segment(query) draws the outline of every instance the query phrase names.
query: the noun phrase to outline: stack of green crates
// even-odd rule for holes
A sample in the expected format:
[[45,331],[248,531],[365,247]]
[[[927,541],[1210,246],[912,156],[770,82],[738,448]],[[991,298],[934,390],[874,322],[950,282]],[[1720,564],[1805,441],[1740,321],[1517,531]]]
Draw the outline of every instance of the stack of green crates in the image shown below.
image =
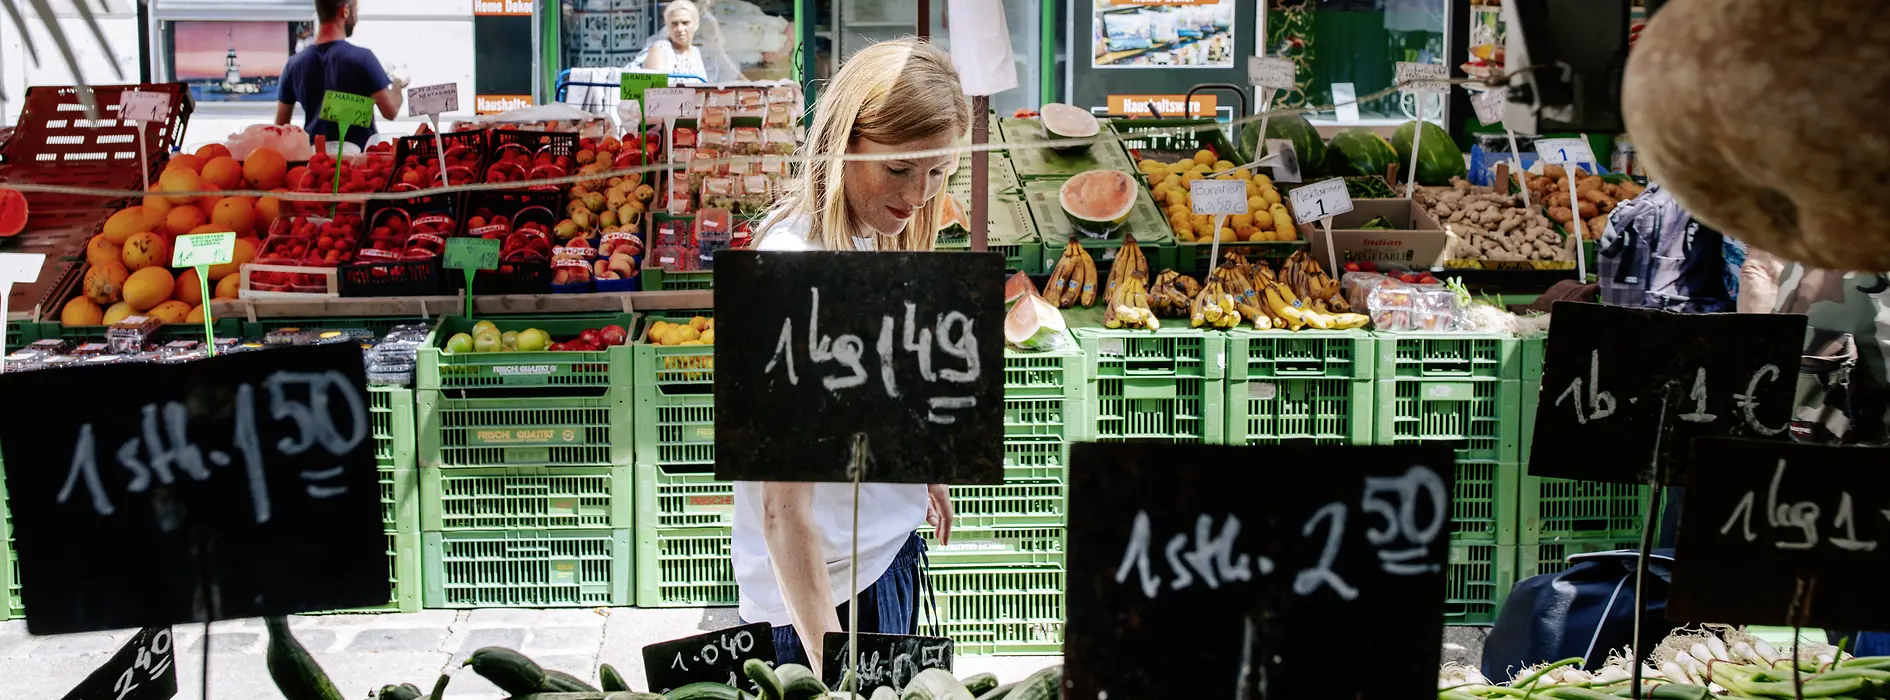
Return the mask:
[[[430,608],[622,606],[632,605],[633,464],[631,349],[627,344],[595,352],[448,353],[442,348],[449,337],[472,328],[471,318],[445,317],[419,352],[416,392],[421,526],[425,555],[425,606]],[[571,339],[582,331],[615,324],[633,333],[638,324],[635,314],[493,319],[501,331],[544,330],[555,340]]]
[[419,481],[416,463],[414,391],[406,387],[369,386],[370,425],[374,440],[382,506],[383,528],[387,540],[390,598],[386,604],[347,612],[417,612],[422,605],[420,541]]
[[938,618],[946,635],[956,640],[958,653],[971,655],[1060,653],[1064,612],[1066,500],[1065,479],[1070,443],[1084,438],[1084,360],[1074,345],[1061,351],[1029,353],[1006,349],[1004,377],[1005,406],[1004,485],[951,487],[955,520],[949,546],[934,541],[930,527],[920,530],[928,542],[932,581],[937,591]]
[[1521,421],[1520,353],[1516,337],[1494,334],[1413,332],[1376,334],[1376,443],[1394,445],[1446,442],[1455,445],[1456,459],[1446,613],[1447,621],[1456,624],[1492,622],[1517,575],[1519,452]]
[[1086,428],[1089,436],[1100,442],[1155,441],[1178,443],[1222,443],[1226,436],[1226,334],[1169,324],[1156,331],[1083,327],[1075,330],[1084,358]]
[[1327,445],[1366,445],[1373,441],[1373,378],[1376,368],[1375,339],[1362,330],[1331,331],[1305,330],[1294,332],[1235,330],[1227,334],[1227,443],[1235,446],[1292,443]]
[[738,602],[732,563],[733,483],[714,479],[715,406],[713,346],[652,346],[643,335],[654,322],[689,323],[692,317],[652,317],[633,348],[636,438],[634,457],[637,480],[636,605],[643,607],[728,606]]

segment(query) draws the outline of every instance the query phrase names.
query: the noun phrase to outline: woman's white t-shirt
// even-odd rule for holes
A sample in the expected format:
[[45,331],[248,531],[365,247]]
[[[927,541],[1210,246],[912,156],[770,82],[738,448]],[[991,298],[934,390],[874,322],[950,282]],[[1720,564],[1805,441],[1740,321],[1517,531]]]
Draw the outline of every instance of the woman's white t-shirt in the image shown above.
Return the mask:
[[[836,606],[850,599],[883,576],[912,533],[925,521],[929,496],[926,486],[917,484],[864,484],[860,487],[859,536],[859,587],[850,591],[854,489],[852,484],[815,483],[812,512],[830,578],[832,603]],[[775,574],[763,530],[762,484],[758,482],[736,482],[733,533],[733,562],[739,590],[739,614],[742,620],[781,626],[793,624]],[[821,251],[819,240],[808,240],[805,216],[786,219],[769,227],[756,248],[763,251]],[[855,239],[858,250],[873,250],[871,239]]]

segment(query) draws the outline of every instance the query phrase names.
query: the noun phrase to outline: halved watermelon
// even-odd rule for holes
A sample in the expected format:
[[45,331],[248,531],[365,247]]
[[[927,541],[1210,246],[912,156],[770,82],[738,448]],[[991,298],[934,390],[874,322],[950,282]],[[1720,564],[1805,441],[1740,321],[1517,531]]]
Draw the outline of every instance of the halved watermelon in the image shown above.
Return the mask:
[[[1060,103],[1046,103],[1042,108],[1039,118],[1046,136],[1053,139],[1077,139],[1095,137],[1100,131],[1101,125],[1098,119],[1088,111],[1079,107]],[[1052,149],[1061,152],[1077,150],[1085,150],[1089,146],[1076,146]]]
[[1045,351],[1058,349],[1066,343],[1066,323],[1057,307],[1036,294],[1026,294],[1006,314],[1004,329],[1005,340],[1009,346],[1024,350]]
[[1136,203],[1140,188],[1133,177],[1126,173],[1112,170],[1092,170],[1074,176],[1061,186],[1059,196],[1060,205],[1079,230],[1093,237],[1107,237],[1126,223]]
[[1005,292],[1005,303],[1013,303],[1026,296],[1037,296],[1039,293],[1034,283],[1026,273],[1020,271],[1006,281]]
[[29,216],[29,204],[23,193],[12,189],[0,188],[0,237],[9,237],[19,234],[25,229]]

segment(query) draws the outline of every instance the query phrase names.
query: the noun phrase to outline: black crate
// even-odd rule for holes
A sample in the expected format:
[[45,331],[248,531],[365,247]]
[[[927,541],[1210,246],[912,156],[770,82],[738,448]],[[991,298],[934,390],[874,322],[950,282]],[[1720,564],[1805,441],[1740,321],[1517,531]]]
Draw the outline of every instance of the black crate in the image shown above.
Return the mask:
[[[459,132],[445,132],[440,134],[440,140],[450,152],[456,146],[470,148],[476,157],[470,179],[463,181],[455,180],[451,183],[457,185],[483,182],[488,158],[485,130]],[[423,162],[437,161],[439,157],[435,139],[432,133],[398,138],[394,152],[394,176],[390,176],[386,191],[395,191],[398,174],[409,156],[415,156]],[[439,185],[437,177],[419,184],[418,189],[430,189]]]

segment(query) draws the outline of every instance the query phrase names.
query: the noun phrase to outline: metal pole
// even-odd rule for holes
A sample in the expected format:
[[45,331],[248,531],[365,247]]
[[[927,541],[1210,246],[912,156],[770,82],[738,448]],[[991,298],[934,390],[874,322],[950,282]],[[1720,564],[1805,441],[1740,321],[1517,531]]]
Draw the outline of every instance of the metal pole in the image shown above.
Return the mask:
[[[989,151],[978,151],[972,154],[971,215],[971,249],[976,252],[988,251],[989,192],[988,165]],[[972,101],[973,123],[970,142],[975,146],[987,143],[989,139],[989,96],[974,96]]]

